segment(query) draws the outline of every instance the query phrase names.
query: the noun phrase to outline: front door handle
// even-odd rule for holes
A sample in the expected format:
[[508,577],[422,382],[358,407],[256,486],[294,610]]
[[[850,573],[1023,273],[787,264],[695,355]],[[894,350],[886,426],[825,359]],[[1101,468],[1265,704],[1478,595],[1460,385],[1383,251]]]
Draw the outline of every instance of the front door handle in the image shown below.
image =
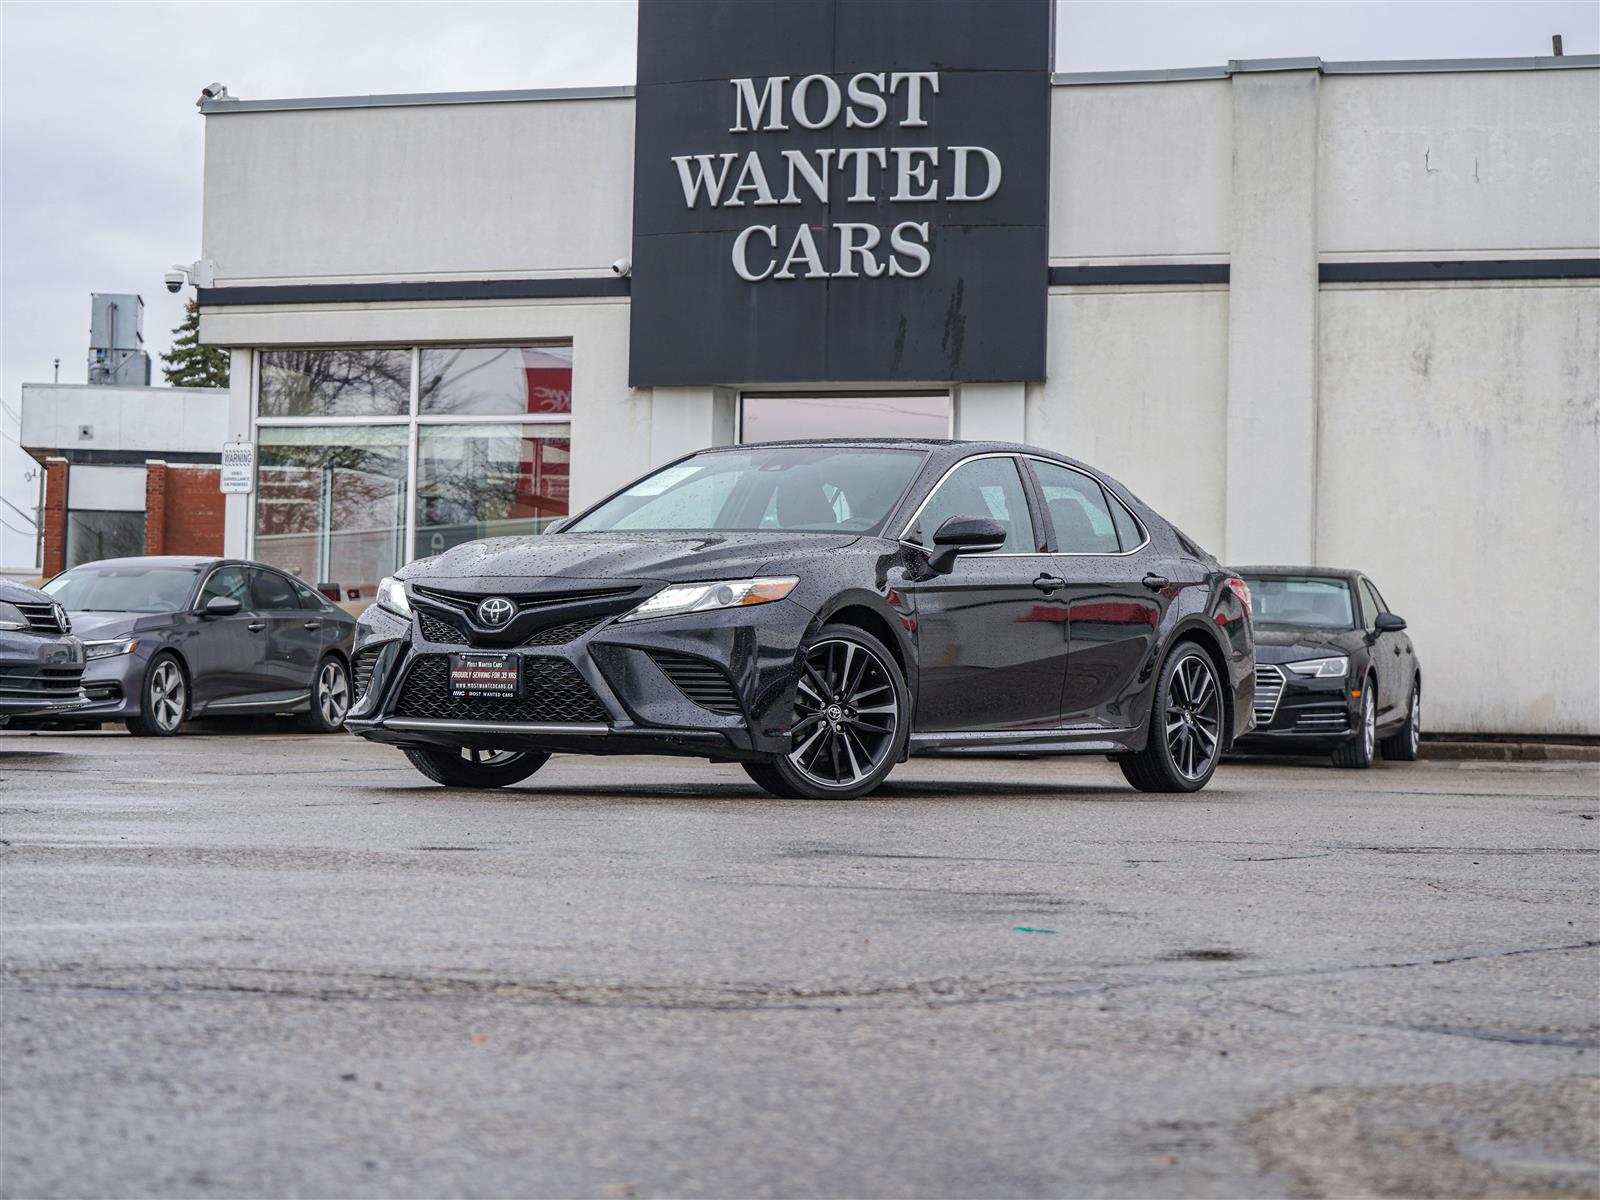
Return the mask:
[[1145,574],[1142,580],[1142,585],[1153,591],[1161,591],[1167,589],[1170,585],[1170,579],[1152,572]]
[[309,620],[303,623],[303,627],[307,630],[315,630],[320,628],[320,622],[315,620]]
[[1066,582],[1063,578],[1047,574],[1041,572],[1041,575],[1033,581],[1033,586],[1048,596],[1056,590],[1065,586]]
[[253,632],[260,632],[266,628],[266,622],[254,621],[247,624],[247,629]]

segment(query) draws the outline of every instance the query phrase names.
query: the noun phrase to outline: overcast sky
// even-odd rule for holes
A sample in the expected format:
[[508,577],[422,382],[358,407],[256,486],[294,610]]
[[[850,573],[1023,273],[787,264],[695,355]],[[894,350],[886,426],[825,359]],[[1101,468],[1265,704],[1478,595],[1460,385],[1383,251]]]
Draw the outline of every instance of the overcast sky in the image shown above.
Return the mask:
[[[184,298],[167,294],[160,276],[173,263],[193,261],[199,255],[203,124],[193,105],[201,87],[216,79],[244,98],[632,83],[634,70],[634,10],[630,0],[531,0],[501,3],[198,2],[169,4],[0,2],[0,171],[2,175],[0,385],[0,496],[31,510],[37,486],[23,477],[33,464],[15,445],[20,382],[49,380],[59,356],[62,382],[84,382],[90,292],[141,292],[146,302],[145,337],[153,358],[168,347]],[[1064,71],[1218,65],[1229,59],[1316,55],[1328,60],[1545,55],[1553,33],[1563,33],[1567,54],[1594,53],[1600,40],[1600,6],[1592,1],[1283,3],[1062,2],[1058,4],[1056,69]],[[0,566],[32,561],[32,531],[15,511],[0,503]]]

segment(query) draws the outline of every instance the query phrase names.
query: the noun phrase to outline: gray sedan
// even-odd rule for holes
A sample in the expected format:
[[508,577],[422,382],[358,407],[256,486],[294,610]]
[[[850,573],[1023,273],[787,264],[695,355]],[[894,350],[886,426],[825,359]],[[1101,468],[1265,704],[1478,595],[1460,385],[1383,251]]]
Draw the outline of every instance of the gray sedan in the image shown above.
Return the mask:
[[47,582],[42,589],[66,609],[88,656],[82,684],[90,702],[67,719],[76,724],[122,721],[137,736],[167,736],[177,732],[184,719],[201,716],[288,713],[308,732],[332,732],[341,728],[351,695],[349,667],[355,619],[299,579],[262,563],[178,555],[103,560],[72,568]]

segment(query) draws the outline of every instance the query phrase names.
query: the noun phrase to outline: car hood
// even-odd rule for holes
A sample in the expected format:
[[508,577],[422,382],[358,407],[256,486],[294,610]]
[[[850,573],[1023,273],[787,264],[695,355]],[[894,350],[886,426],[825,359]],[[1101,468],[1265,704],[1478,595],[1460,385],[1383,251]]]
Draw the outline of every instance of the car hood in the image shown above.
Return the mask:
[[787,532],[675,533],[579,533],[488,539],[462,544],[440,555],[409,564],[401,574],[408,580],[459,584],[472,581],[528,580],[557,577],[571,579],[680,581],[746,577],[777,561],[840,551],[861,540],[859,535]]
[[1258,662],[1271,663],[1290,662],[1339,654],[1351,654],[1365,645],[1365,636],[1362,630],[1325,630],[1278,627],[1257,625],[1253,628]]
[[135,632],[146,631],[166,623],[171,618],[164,614],[83,611],[69,613],[73,634],[85,640],[101,640],[130,635]]
[[49,603],[53,602],[49,595],[37,589],[10,580],[0,579],[0,601],[11,603]]

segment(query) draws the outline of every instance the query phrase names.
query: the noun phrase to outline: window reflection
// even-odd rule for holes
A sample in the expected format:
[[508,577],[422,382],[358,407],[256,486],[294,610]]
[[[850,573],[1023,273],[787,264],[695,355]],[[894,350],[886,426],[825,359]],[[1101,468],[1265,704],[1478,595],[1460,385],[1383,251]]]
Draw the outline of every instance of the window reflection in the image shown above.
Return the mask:
[[258,430],[259,459],[256,506],[255,557],[314,583],[336,583],[341,600],[371,599],[379,580],[396,569],[401,561],[405,511],[407,430],[399,425],[362,427],[263,427]]
[[493,415],[568,414],[571,410],[572,350],[570,346],[510,348],[426,348],[421,351],[419,394],[421,414]]
[[435,555],[459,543],[485,537],[536,533],[568,511],[570,461],[568,427],[564,425],[423,425],[419,430],[415,556]]
[[260,413],[261,417],[403,415],[409,413],[411,356],[407,349],[342,348],[320,349],[266,350],[261,353]]

